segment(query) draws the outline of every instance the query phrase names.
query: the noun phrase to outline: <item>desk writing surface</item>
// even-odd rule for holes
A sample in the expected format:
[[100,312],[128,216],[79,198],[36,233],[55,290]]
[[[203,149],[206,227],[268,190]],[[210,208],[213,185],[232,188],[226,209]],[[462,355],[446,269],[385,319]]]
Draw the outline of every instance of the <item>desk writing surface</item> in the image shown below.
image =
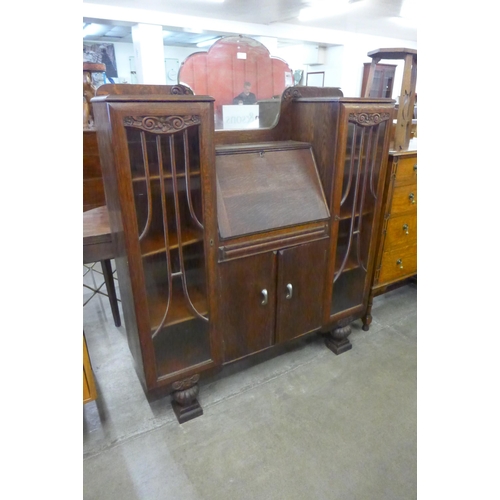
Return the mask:
[[329,213],[310,148],[299,147],[298,149],[249,151],[242,152],[235,150],[234,154],[216,155],[217,198],[219,230],[222,238],[228,238],[316,221],[329,219]]

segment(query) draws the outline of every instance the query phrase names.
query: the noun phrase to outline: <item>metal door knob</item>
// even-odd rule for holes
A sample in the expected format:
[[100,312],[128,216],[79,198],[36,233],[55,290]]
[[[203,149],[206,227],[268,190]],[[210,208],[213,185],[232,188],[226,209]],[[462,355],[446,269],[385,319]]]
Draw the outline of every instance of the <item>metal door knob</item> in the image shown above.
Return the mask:
[[406,235],[410,234],[409,233],[409,228],[408,224],[404,224],[402,228]]
[[398,259],[396,263],[400,268],[401,269],[403,269],[402,259]]
[[286,299],[291,299],[293,294],[293,288],[291,284],[287,284],[286,288],[287,290],[287,292],[285,296]]
[[263,289],[261,292],[263,299],[261,303],[263,305],[267,305],[268,303],[268,294],[267,289]]
[[409,194],[409,199],[411,202],[411,204],[415,204],[415,195],[413,192]]

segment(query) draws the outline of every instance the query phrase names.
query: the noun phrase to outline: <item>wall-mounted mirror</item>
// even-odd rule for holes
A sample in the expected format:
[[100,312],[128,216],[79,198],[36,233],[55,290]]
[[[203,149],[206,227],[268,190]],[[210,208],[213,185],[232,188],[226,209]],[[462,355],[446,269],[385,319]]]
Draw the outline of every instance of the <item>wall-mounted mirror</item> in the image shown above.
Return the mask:
[[216,41],[207,52],[199,52],[189,55],[180,68],[178,83],[189,86],[197,95],[209,95],[215,98],[215,128],[227,130],[236,129],[269,128],[276,123],[279,111],[281,95],[286,88],[294,85],[293,71],[283,59],[270,56],[269,50],[257,40],[241,36],[228,36]]

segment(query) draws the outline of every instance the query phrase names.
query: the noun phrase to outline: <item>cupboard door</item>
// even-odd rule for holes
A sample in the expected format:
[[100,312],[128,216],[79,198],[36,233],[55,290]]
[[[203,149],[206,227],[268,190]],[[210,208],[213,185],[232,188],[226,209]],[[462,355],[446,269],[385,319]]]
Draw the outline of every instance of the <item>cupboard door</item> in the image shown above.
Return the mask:
[[201,172],[201,126],[197,117],[177,117],[176,127],[171,129],[163,125],[174,119],[169,116],[147,117],[151,123],[150,130],[144,130],[144,121],[134,116],[123,119],[125,124],[137,226],[137,236],[140,248],[142,273],[144,277],[149,325],[148,335],[152,340],[157,378],[161,378],[197,365],[208,362],[212,359],[209,330],[205,256],[203,240],[203,222]]
[[322,240],[279,251],[277,290],[277,322],[276,333],[277,342],[282,342],[312,331],[320,327],[322,320],[322,309],[324,278],[326,266],[326,259],[329,239]]
[[224,346],[224,362],[232,361],[271,346],[274,342],[275,313],[276,299],[276,252],[266,253],[219,263],[219,285],[220,319],[218,329],[223,338]]

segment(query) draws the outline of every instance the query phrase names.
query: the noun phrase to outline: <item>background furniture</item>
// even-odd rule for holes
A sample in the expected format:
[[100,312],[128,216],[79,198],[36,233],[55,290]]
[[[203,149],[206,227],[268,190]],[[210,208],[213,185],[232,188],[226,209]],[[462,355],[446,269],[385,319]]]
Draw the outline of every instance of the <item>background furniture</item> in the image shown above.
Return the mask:
[[93,127],[93,117],[92,108],[90,102],[95,95],[96,88],[94,84],[92,74],[95,73],[105,73],[106,67],[104,64],[98,63],[83,62],[83,126],[84,130]]
[[417,273],[417,151],[407,151],[405,152],[390,152],[388,172],[383,198],[384,216],[380,235],[376,260],[376,268],[366,314],[363,318],[363,330],[367,331],[372,320],[371,311],[374,297],[383,293],[392,287],[399,285]]
[[[109,223],[109,217],[107,207],[103,206],[88,211],[83,213],[83,264],[89,264],[100,261],[109,299],[115,326],[120,327],[121,323],[111,262],[114,257],[114,248]],[[98,289],[92,289],[93,293],[103,293]]]
[[384,64],[376,64],[373,75],[373,81],[371,82],[369,95],[367,95],[366,91],[371,65],[371,63],[364,63],[361,96],[365,96],[375,98],[392,98],[396,65]]
[[[94,126],[93,112],[90,101],[95,95],[96,89],[92,82],[92,72],[105,72],[105,64],[83,62],[84,81],[83,85],[84,103],[83,157],[83,264],[92,264],[100,261],[115,325],[120,327],[121,323],[111,263],[114,254],[105,197],[96,133]],[[93,294],[91,298],[97,293],[102,293],[99,288],[91,288]]]
[[97,398],[97,393],[94,379],[92,369],[85,337],[85,334],[83,334],[83,402],[84,404],[94,400]]
[[401,90],[398,103],[397,120],[394,142],[394,151],[403,151],[408,149],[411,134],[412,124],[416,94],[417,66],[417,52],[415,49],[403,48],[390,48],[388,49],[379,49],[369,52],[368,56],[372,58],[367,78],[367,82],[364,94],[365,98],[369,96],[373,85],[377,66],[380,60],[385,59],[403,59],[405,62]]
[[83,212],[95,208],[105,206],[106,202],[102,177],[102,173],[99,156],[96,133],[95,129],[83,129]]
[[391,150],[389,154],[389,164],[384,184],[382,207],[383,213],[383,220],[378,237],[376,264],[366,313],[363,318],[363,330],[367,331],[372,320],[371,311],[374,297],[396,286],[403,284],[408,279],[416,276],[417,270],[417,152],[411,141],[412,131],[416,134],[416,119],[412,119],[414,107],[417,72],[417,52],[411,49],[378,49],[367,54],[373,57],[365,93],[369,91],[373,71],[377,61],[381,59],[405,59],[404,74],[396,124],[392,133]]

